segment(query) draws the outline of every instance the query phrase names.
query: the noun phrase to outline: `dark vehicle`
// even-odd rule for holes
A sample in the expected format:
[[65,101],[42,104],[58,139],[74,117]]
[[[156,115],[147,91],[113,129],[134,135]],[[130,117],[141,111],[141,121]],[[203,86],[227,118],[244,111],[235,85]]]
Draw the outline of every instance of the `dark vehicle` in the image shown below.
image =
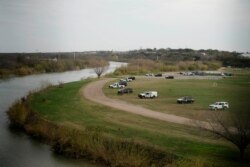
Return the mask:
[[167,76],[164,78],[169,79],[174,79],[174,76]]
[[120,80],[119,85],[122,85],[127,86],[127,82],[125,81],[121,81]]
[[135,77],[134,76],[131,76],[127,78],[130,79],[135,80]]
[[117,94],[120,95],[122,95],[126,93],[129,94],[129,93],[133,93],[133,89],[131,88],[124,88],[119,90],[118,90]]
[[162,74],[158,73],[160,74],[156,74],[153,76],[158,77],[162,77]]
[[231,73],[224,73],[224,76],[233,76],[233,74]]
[[190,96],[185,96],[183,97],[182,97],[178,99],[177,98],[177,103],[181,104],[188,103],[193,103],[194,101],[194,99]]

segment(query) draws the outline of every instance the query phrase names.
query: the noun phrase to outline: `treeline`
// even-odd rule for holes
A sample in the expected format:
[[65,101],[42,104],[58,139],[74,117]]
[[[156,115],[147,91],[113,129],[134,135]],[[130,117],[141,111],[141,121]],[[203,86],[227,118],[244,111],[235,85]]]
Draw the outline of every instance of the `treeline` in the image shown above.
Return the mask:
[[102,52],[97,54],[95,53],[90,53],[73,52],[69,53],[4,53],[0,54],[0,77],[5,77],[11,75],[25,75],[39,73],[62,72],[64,71],[77,70],[83,69],[88,67],[92,67],[91,63],[93,62],[92,59],[96,57],[101,57],[107,59],[107,54],[102,53]]
[[185,61],[173,62],[155,61],[148,59],[133,59],[135,60],[131,60],[129,64],[120,68],[115,70],[114,75],[125,75],[129,74],[134,75],[150,73],[164,72],[169,71],[197,71],[212,70],[216,70],[221,67],[221,62],[217,61]]
[[[39,73],[60,72],[64,71],[82,69],[91,66],[89,60],[93,58],[100,58],[107,61],[117,61],[130,62],[128,71],[135,73],[137,68],[137,73],[142,73],[146,71],[167,71],[190,70],[213,70],[223,66],[239,67],[240,68],[250,67],[250,58],[242,56],[242,54],[237,52],[222,51],[209,49],[207,50],[179,49],[164,48],[160,49],[149,49],[144,49],[121,52],[113,51],[101,51],[79,52],[69,52],[47,53],[0,53],[0,77],[11,75],[25,75]],[[137,65],[139,60],[146,60],[151,61],[148,65],[146,61],[142,61],[142,65]],[[147,64],[149,67],[143,66]]]
[[238,67],[242,68],[246,67],[250,67],[250,58],[242,56],[242,53],[225,51],[214,50],[210,49],[206,50],[180,49],[173,49],[169,48],[165,49],[152,49],[148,48],[148,49],[133,50],[133,51],[113,53],[113,57],[119,57],[119,60],[127,61],[133,59],[148,59],[156,61],[167,62],[172,62],[189,61],[198,61],[205,62],[212,61],[217,61],[221,62],[221,65],[224,66]]

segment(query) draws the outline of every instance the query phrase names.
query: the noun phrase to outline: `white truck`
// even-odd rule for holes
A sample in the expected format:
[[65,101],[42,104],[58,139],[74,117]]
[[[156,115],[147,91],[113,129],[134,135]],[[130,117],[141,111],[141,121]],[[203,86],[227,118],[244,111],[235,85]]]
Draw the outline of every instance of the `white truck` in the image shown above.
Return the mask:
[[229,108],[229,103],[227,102],[216,102],[213,104],[209,105],[209,109],[212,110],[218,110],[225,109]]
[[158,97],[158,93],[155,91],[146,91],[144,92],[143,92],[139,94],[138,95],[139,98],[154,98]]
[[120,81],[127,82],[131,82],[133,80],[129,78],[123,78],[125,79],[120,79]]
[[125,86],[126,85],[122,85],[118,83],[114,83],[110,85],[109,84],[109,88],[124,88]]

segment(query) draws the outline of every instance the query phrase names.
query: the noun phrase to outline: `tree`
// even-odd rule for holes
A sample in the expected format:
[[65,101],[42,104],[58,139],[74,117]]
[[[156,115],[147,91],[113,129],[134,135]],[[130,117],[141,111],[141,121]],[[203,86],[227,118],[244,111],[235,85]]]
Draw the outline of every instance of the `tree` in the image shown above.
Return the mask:
[[94,68],[94,71],[97,75],[99,79],[100,77],[107,69],[109,64],[108,61],[105,60],[100,58],[93,58],[89,60],[89,66],[93,68]]
[[95,73],[96,73],[98,77],[99,79],[101,75],[106,71],[107,67],[107,66],[103,67],[98,67],[94,68]]
[[250,116],[249,112],[244,112],[242,111],[237,113],[233,112],[227,113],[227,116],[223,115],[223,113],[216,111],[212,113],[212,116],[210,121],[211,131],[215,134],[221,137],[235,145],[238,149],[240,153],[240,159],[243,160],[245,151],[249,145],[250,141]]

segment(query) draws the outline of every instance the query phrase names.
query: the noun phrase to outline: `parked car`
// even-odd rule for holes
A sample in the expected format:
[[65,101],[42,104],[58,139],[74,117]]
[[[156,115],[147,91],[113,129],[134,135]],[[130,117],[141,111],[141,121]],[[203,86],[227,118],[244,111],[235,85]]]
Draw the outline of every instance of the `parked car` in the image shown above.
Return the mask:
[[162,74],[160,73],[158,74],[153,75],[156,77],[162,77]]
[[146,91],[144,92],[143,92],[139,94],[138,95],[139,98],[154,98],[158,97],[158,93],[155,91]]
[[226,109],[229,108],[229,103],[227,102],[216,102],[213,104],[209,105],[209,109],[211,110],[215,110],[220,109],[218,110],[222,109]]
[[225,77],[226,76],[233,76],[233,74],[231,73],[223,73]]
[[129,82],[133,81],[133,80],[129,78],[125,78],[126,81]]
[[154,76],[154,74],[153,73],[149,73],[144,76]]
[[133,93],[133,89],[131,88],[125,88],[118,90],[117,94],[120,95],[122,95],[126,93],[130,94],[128,93]]
[[136,80],[135,79],[135,77],[133,76],[129,76],[128,79]]
[[193,103],[195,100],[190,96],[185,96],[177,99],[177,103],[181,104],[188,103]]
[[110,85],[109,84],[109,88],[124,88],[125,86],[126,85],[122,85],[118,83],[114,83]]
[[127,82],[125,81],[120,81],[119,84],[122,85],[127,86]]
[[165,76],[166,79],[174,79],[174,76],[170,75],[171,76]]
[[121,82],[131,82],[132,80],[133,79],[125,78],[124,79],[120,79]]
[[188,76],[193,76],[196,75],[192,72],[184,72],[183,75]]

